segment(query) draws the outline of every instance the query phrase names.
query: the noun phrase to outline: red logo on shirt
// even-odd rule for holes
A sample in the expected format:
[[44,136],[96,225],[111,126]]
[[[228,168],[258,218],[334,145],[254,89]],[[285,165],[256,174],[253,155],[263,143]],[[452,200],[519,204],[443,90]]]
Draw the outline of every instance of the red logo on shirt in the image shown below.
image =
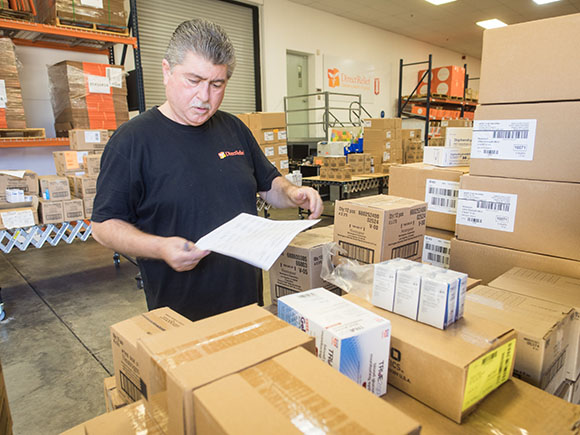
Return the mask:
[[226,157],[235,156],[244,156],[245,154],[246,153],[242,150],[238,150],[234,151],[223,151],[218,153],[218,157],[221,159],[225,159]]

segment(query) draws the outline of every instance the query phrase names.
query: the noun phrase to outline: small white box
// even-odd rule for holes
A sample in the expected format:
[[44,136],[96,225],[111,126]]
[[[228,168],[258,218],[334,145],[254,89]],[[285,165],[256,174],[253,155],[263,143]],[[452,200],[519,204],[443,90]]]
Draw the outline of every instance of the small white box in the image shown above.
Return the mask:
[[445,132],[445,139],[444,146],[447,147],[465,147],[463,146],[471,147],[472,143],[473,128],[469,127],[446,127]]
[[465,297],[467,292],[467,287],[468,275],[464,273],[459,272],[447,269],[441,271],[441,274],[445,274],[454,277],[458,280],[457,295],[457,303],[455,311],[455,321],[463,317],[465,301]]
[[448,147],[426,146],[424,149],[424,153],[423,162],[430,165],[447,167],[454,166],[469,166],[470,160],[471,147]]
[[6,202],[11,203],[18,203],[25,202],[25,199],[24,190],[18,189],[7,189],[5,190],[6,194]]
[[376,395],[380,396],[386,393],[390,346],[391,326],[389,321],[322,288],[310,290],[278,298],[278,317],[314,337],[318,357]]
[[374,265],[374,272],[371,303],[376,306],[392,312],[394,303],[396,284],[396,274],[397,270],[406,268],[417,263],[402,258],[398,258],[379,263]]
[[317,156],[345,156],[345,147],[350,146],[350,142],[340,141],[334,142],[319,142],[317,145]]
[[395,296],[394,301],[393,312],[412,319],[417,320],[421,283],[421,277],[415,268],[409,268],[407,269],[401,269],[397,271]]

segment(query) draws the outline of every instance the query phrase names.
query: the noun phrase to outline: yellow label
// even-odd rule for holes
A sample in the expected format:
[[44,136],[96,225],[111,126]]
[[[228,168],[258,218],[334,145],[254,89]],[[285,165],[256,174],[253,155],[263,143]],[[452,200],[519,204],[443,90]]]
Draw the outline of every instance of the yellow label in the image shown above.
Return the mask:
[[500,385],[509,379],[515,353],[515,348],[516,338],[487,353],[471,363],[468,369],[466,386],[462,410],[463,411],[476,403]]

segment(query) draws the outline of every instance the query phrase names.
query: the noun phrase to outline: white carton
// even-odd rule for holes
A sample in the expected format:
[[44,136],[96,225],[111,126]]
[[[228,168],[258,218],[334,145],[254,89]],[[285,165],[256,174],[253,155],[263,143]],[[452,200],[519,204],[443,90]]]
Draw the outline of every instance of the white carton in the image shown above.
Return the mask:
[[345,147],[348,147],[350,144],[350,142],[340,141],[333,142],[319,142],[317,145],[317,156],[345,156]]
[[424,153],[423,162],[430,165],[446,167],[457,166],[469,166],[470,160],[471,147],[467,146],[453,147],[425,146],[424,149]]
[[441,271],[441,274],[449,275],[454,277],[458,280],[457,303],[455,311],[455,321],[463,317],[465,301],[465,297],[467,292],[467,287],[468,275],[464,273],[446,269]]
[[396,271],[417,263],[401,258],[396,259],[390,260],[381,263],[375,264],[374,269],[373,286],[371,299],[371,303],[376,306],[385,309],[389,311],[393,311],[396,283]]
[[401,269],[397,271],[396,282],[396,286],[393,312],[412,319],[417,320],[421,283],[421,276],[415,268],[409,268],[407,269]]
[[25,202],[25,199],[24,190],[20,189],[7,189],[5,190],[6,196],[6,202],[11,203],[18,203]]
[[458,282],[456,278],[439,274],[427,273],[422,273],[421,286],[418,315],[417,320],[443,330],[455,321],[455,314],[457,295]]
[[391,328],[389,321],[322,288],[311,290],[278,298],[278,317],[314,337],[318,357],[379,397],[387,392],[387,373],[389,360]]

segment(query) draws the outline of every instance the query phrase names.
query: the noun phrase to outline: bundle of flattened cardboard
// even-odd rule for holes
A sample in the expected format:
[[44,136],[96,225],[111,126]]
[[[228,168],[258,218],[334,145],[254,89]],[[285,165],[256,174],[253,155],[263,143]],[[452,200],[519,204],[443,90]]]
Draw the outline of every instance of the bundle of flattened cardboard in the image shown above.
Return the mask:
[[37,2],[37,17],[39,22],[50,24],[57,24],[57,20],[66,22],[62,24],[79,24],[92,23],[105,26],[123,27],[127,27],[127,13],[125,9],[123,0],[109,0],[105,2],[95,2],[68,0],[45,0],[47,1]]
[[0,57],[2,61],[0,64],[0,128],[21,129],[26,128],[26,121],[23,104],[16,56],[12,40],[8,38],[0,38]]

